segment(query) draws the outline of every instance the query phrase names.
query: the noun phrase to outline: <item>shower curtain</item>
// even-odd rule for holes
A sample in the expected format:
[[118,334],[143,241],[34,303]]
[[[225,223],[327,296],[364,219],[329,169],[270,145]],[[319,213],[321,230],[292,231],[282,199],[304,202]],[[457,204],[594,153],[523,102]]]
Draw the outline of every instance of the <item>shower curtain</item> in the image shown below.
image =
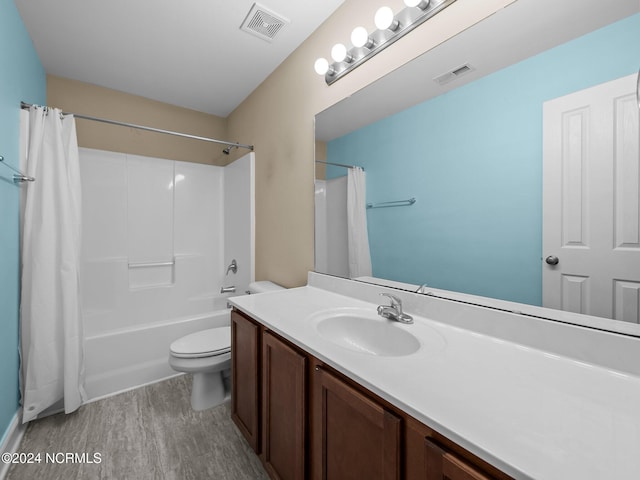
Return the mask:
[[364,170],[358,167],[348,168],[347,189],[348,256],[349,262],[349,274],[350,278],[354,278],[362,276],[372,276],[372,270],[368,236],[366,210],[366,179]]
[[35,418],[51,406],[53,411],[63,407],[66,414],[76,410],[85,398],[83,384],[83,337],[79,290],[81,198],[78,150],[74,118],[69,115],[62,117],[60,110],[32,106],[28,113],[28,121],[22,121],[21,134],[26,150],[22,166],[27,175],[35,177],[36,181],[26,186],[22,219],[22,269],[20,314],[21,352],[21,388],[24,423]]

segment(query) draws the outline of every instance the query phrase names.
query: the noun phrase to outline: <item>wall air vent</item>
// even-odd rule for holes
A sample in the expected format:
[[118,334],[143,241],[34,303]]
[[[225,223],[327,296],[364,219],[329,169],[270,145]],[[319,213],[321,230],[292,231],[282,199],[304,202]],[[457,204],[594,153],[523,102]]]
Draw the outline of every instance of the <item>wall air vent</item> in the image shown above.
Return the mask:
[[251,9],[240,27],[241,30],[245,31],[265,40],[271,42],[284,25],[291,22],[283,17],[269,10],[258,3],[254,3]]
[[476,69],[471,65],[467,63],[453,69],[448,72],[432,79],[440,85],[444,85],[468,73],[469,73]]

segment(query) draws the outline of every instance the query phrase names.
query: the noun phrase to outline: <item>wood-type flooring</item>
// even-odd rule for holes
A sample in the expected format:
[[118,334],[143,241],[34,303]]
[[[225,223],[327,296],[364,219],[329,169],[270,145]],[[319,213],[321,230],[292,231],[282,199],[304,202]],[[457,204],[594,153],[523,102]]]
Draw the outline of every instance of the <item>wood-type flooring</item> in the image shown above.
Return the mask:
[[268,478],[259,460],[230,419],[229,403],[200,412],[192,411],[190,404],[191,375],[184,375],[81,406],[79,410],[69,415],[59,414],[30,422],[18,452],[40,456],[40,463],[13,464],[7,474],[6,480],[83,480],[87,479],[186,480],[260,480]]

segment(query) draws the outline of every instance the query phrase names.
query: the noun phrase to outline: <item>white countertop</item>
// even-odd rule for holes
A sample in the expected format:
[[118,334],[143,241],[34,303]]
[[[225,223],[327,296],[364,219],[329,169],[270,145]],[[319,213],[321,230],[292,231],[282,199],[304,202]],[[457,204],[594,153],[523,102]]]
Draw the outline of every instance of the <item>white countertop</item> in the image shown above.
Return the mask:
[[[422,347],[409,356],[381,357],[360,353],[338,346],[316,332],[312,317],[322,310],[346,307],[375,311],[377,304],[311,286],[232,298],[230,303],[282,336],[475,454],[516,478],[578,480],[597,479],[640,480],[640,377],[627,373],[580,361],[561,355],[429,319],[428,315],[414,316],[416,323],[409,325],[396,324],[397,328],[406,329],[420,339]],[[381,287],[367,286],[379,292]]]

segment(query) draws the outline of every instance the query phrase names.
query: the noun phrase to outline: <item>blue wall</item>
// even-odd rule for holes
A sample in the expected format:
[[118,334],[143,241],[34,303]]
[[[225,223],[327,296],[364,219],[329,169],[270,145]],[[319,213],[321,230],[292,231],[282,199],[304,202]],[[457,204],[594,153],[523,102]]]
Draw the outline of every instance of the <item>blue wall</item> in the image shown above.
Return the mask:
[[[18,354],[19,260],[19,190],[11,181],[12,171],[0,164],[0,442],[4,440],[8,429],[19,407],[19,394],[18,375],[19,363]],[[39,104],[46,104],[46,75],[13,1],[14,0],[0,0],[0,153],[8,164],[17,169],[19,161],[19,121],[20,101]]]
[[[610,80],[637,72],[640,65],[640,13],[437,97],[328,143],[327,161],[364,166],[367,174],[367,201],[375,202],[416,197],[418,202],[410,207],[368,209],[368,225],[374,276],[537,305],[542,302],[542,102]],[[344,169],[327,168],[327,178],[344,174]]]

